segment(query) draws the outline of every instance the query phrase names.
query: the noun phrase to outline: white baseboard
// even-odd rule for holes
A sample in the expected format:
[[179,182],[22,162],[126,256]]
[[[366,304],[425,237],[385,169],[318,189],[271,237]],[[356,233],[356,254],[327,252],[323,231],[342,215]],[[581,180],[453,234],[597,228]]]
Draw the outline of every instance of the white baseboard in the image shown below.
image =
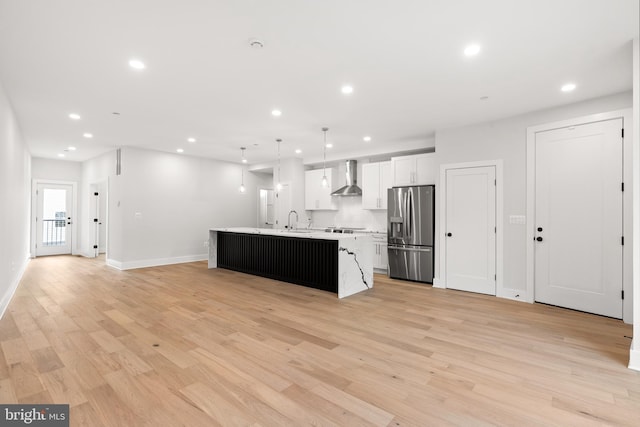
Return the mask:
[[640,371],[640,349],[634,349],[633,340],[632,341],[630,350],[630,354],[628,368],[633,370]]
[[163,258],[142,260],[121,262],[111,259],[107,259],[107,265],[121,270],[125,270],[158,266],[175,264],[191,262],[208,260],[210,255],[206,254],[192,255],[179,257]]
[[3,316],[23,276],[28,264],[31,259],[31,254],[28,254],[27,258],[23,262],[19,269],[18,273],[14,278],[12,282],[0,301],[0,320]]
[[433,286],[434,288],[438,288],[445,289],[446,287],[440,280],[439,278],[434,277],[433,280]]
[[523,302],[528,302],[527,294],[526,290],[512,289],[506,289],[498,289],[497,297],[518,301]]

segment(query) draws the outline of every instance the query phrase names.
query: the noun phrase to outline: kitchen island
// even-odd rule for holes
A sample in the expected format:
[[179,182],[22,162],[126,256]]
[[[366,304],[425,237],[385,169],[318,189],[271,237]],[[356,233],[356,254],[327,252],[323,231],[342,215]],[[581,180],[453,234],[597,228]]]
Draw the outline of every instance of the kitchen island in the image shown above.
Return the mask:
[[209,232],[209,268],[224,268],[323,290],[335,293],[341,298],[369,289],[373,288],[373,251],[372,236],[364,234],[342,234],[308,230],[287,230],[248,228],[212,228]]

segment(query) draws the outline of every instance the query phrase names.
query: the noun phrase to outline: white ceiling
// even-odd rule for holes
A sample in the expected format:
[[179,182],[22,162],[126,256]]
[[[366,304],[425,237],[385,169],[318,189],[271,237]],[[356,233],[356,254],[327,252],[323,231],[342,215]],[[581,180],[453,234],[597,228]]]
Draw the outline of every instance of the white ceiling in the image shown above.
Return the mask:
[[[186,154],[238,161],[242,145],[251,164],[270,162],[276,157],[276,138],[282,138],[282,157],[291,157],[299,147],[306,164],[322,158],[322,126],[329,126],[328,139],[335,144],[326,156],[336,159],[416,149],[433,145],[433,133],[438,129],[475,123],[632,89],[631,41],[639,32],[637,0],[285,0],[55,0],[0,0],[0,77],[33,156],[54,158],[70,145],[78,147],[64,158],[81,161],[119,146],[135,146],[173,152],[180,146]],[[466,58],[462,50],[473,41],[482,45],[480,55]],[[131,69],[127,62],[135,56],[148,65],[142,72]],[[579,86],[573,93],[561,93],[559,87],[570,80]],[[355,87],[352,96],[344,96],[339,89],[346,82]],[[264,41],[264,49],[249,48],[252,37]],[[276,107],[284,113],[277,119],[269,113]],[[83,117],[77,122],[67,118],[74,111]],[[91,140],[81,137],[85,131],[95,134]],[[371,142],[362,142],[365,135],[373,137]]]

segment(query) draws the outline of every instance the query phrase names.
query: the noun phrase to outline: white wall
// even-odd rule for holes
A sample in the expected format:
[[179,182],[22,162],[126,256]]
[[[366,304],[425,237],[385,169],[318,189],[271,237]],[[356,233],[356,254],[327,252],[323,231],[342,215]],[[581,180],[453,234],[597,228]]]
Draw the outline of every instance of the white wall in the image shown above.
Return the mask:
[[245,171],[244,181],[247,192],[239,193],[242,166],[238,164],[174,154],[133,148],[122,148],[122,175],[113,177],[109,181],[109,256],[112,265],[122,268],[132,268],[208,258],[208,248],[204,245],[208,240],[208,230],[212,227],[246,226],[255,227],[257,222],[258,187],[270,187],[270,175],[257,174]]
[[[526,135],[527,127],[586,115],[628,108],[632,105],[632,93],[626,92],[618,94],[490,122],[458,128],[440,130],[436,132],[436,154],[438,165],[443,164],[502,159],[504,167],[504,221],[502,225],[504,232],[504,288],[524,291],[526,287],[526,226],[509,224],[509,215],[526,215]],[[436,246],[441,245],[440,221],[438,209],[436,209]],[[439,261],[437,258],[435,276],[439,277]],[[440,186],[439,177],[436,186]]]
[[28,148],[23,140],[19,126],[12,108],[0,83],[0,198],[3,207],[0,211],[0,318],[5,311],[26,267],[29,258],[30,214],[31,167],[31,158]]
[[33,157],[31,162],[32,172],[32,179],[62,181],[75,182],[79,183],[82,178],[82,163],[80,162],[52,159],[48,159]]

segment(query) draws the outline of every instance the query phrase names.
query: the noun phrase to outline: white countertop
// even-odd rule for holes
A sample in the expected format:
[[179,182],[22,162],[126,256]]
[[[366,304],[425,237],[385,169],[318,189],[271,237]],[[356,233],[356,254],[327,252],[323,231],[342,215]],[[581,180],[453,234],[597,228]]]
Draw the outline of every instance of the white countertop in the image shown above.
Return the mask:
[[299,238],[327,240],[339,240],[360,238],[370,236],[371,232],[345,233],[331,233],[319,230],[298,229],[292,230],[255,228],[247,227],[232,227],[228,228],[211,228],[210,231],[228,232],[250,234],[256,234],[280,236]]

